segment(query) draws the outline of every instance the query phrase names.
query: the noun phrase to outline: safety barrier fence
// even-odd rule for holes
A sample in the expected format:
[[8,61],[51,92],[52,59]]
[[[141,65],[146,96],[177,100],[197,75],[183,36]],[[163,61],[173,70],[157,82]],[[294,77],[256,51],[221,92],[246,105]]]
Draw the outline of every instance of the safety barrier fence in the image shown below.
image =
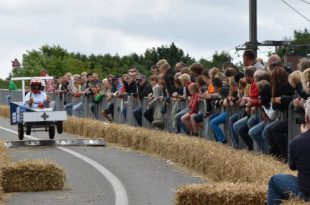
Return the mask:
[[[66,110],[69,116],[73,116],[97,119],[97,120],[106,121],[106,118],[101,114],[104,110],[109,108],[112,103],[113,105],[113,122],[121,124],[126,124],[132,126],[139,126],[133,114],[140,107],[142,111],[142,127],[156,129],[162,129],[169,132],[176,132],[176,126],[174,117],[177,112],[186,108],[187,106],[187,102],[178,100],[178,101],[171,100],[167,102],[161,99],[156,100],[150,107],[145,97],[141,102],[138,97],[130,96],[112,97],[110,101],[106,96],[99,102],[95,102],[94,97],[90,96],[61,95],[54,93],[49,93],[50,99],[56,102],[55,110]],[[236,148],[244,149],[247,147],[241,138],[235,139],[232,132],[229,120],[233,115],[237,114],[237,118],[242,119],[244,112],[244,108],[234,106],[224,107],[215,105],[214,101],[208,102],[201,100],[198,109],[204,116],[199,134],[200,136],[209,140],[215,140],[215,138],[209,123],[210,116],[227,112],[226,123],[220,125],[226,138],[228,144]],[[288,118],[288,139],[291,139],[300,133],[299,128],[304,119],[304,111],[301,109],[297,109],[290,105],[287,113],[281,113],[282,119]],[[9,92],[8,90],[2,89],[0,92],[0,104],[8,104],[8,100],[15,101],[22,101],[22,92],[19,90]],[[151,124],[143,115],[143,113],[152,107],[154,120]],[[259,107],[254,114],[262,121],[263,112]],[[206,114],[207,106],[211,105],[212,113],[211,115]],[[254,150],[262,152],[254,141]]]

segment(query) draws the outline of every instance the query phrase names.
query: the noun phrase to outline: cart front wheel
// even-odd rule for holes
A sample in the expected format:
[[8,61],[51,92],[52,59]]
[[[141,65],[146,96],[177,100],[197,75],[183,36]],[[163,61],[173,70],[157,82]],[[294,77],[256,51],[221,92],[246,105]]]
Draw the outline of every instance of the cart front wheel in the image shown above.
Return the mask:
[[18,124],[18,136],[19,140],[23,140],[24,138],[24,128],[23,124],[19,123],[21,124]]
[[48,131],[49,133],[49,139],[54,139],[55,135],[55,126],[50,126]]

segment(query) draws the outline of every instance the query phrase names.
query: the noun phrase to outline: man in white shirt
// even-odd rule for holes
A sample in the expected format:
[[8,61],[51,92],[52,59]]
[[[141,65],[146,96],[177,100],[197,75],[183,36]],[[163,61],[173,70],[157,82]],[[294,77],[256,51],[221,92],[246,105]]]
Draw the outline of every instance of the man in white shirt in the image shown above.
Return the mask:
[[258,61],[257,61],[255,52],[251,49],[248,49],[244,51],[243,57],[243,61],[244,67],[254,66],[257,69],[255,70],[264,69],[264,66]]

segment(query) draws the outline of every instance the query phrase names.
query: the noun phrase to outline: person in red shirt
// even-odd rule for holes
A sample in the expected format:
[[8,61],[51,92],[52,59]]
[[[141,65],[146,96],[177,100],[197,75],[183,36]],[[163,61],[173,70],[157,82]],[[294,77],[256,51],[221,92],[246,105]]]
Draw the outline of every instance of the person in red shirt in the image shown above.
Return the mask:
[[189,93],[191,94],[191,98],[189,102],[188,107],[189,111],[181,117],[181,120],[184,125],[196,136],[197,135],[198,137],[198,133],[193,133],[193,126],[192,125],[190,119],[192,115],[196,115],[198,111],[198,106],[200,97],[200,93],[198,87],[196,83],[193,83],[188,86]]

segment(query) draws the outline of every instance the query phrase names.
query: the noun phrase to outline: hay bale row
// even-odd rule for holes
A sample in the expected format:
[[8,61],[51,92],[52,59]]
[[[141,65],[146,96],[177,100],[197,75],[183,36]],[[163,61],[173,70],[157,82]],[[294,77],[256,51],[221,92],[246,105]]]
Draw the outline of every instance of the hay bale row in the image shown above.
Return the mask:
[[176,195],[176,204],[181,205],[201,205],[199,204],[208,205],[260,205],[265,203],[266,199],[266,186],[258,186],[252,183],[238,183],[236,184],[232,183],[222,182],[220,183],[212,183],[202,184],[188,185],[181,188],[177,190]]
[[0,116],[7,118],[11,117],[10,116],[10,111],[9,107],[4,105],[0,105]]
[[200,174],[210,180],[218,182],[224,181],[229,182],[236,183],[240,182],[266,184],[270,177],[277,173],[293,173],[288,170],[287,166],[269,156],[252,153],[245,151],[235,150],[231,147],[202,139],[179,136],[175,134],[141,128],[136,128],[124,125],[114,124],[106,124],[95,120],[75,118],[70,118],[65,124],[65,131],[70,133],[92,138],[97,137],[103,137],[109,143],[115,143],[120,145],[126,147],[156,155],[182,165]]
[[2,187],[5,192],[28,192],[39,191],[54,190],[63,189],[65,182],[65,175],[63,169],[59,167],[54,163],[46,160],[28,160],[26,161],[22,161],[10,163],[5,166],[1,167],[2,177]]

